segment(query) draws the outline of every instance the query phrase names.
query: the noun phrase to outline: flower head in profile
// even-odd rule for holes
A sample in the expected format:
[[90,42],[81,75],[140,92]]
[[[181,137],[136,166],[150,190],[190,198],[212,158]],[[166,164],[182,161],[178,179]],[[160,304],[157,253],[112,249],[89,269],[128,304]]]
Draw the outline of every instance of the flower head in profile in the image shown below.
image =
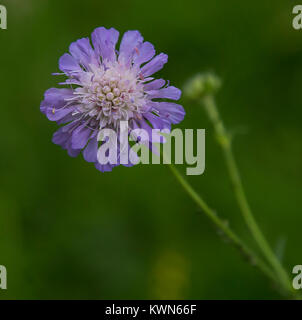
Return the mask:
[[[181,91],[164,80],[152,78],[153,74],[162,69],[168,58],[166,54],[161,53],[156,56],[154,46],[149,42],[144,42],[143,38],[138,31],[128,31],[123,35],[118,51],[116,47],[119,37],[119,32],[113,28],[109,29],[101,27],[94,30],[91,36],[92,45],[88,37],[78,40],[70,45],[69,52],[63,55],[59,61],[59,68],[67,78],[62,84],[65,88],[52,88],[46,91],[45,96],[40,108],[49,120],[57,122],[61,127],[54,133],[52,141],[68,151],[69,156],[75,157],[82,152],[85,160],[94,163],[97,169],[101,171],[111,171],[114,166],[119,165],[119,161],[115,164],[102,164],[98,155],[99,148],[104,143],[99,136],[100,131],[107,128],[119,133],[121,121],[128,121],[127,135],[131,136],[132,131],[139,128],[147,131],[150,136],[150,148],[152,148],[151,129],[170,129],[172,124],[176,124],[183,120],[185,113],[181,105],[166,100],[179,100]],[[118,137],[117,146],[119,159],[121,144]]]

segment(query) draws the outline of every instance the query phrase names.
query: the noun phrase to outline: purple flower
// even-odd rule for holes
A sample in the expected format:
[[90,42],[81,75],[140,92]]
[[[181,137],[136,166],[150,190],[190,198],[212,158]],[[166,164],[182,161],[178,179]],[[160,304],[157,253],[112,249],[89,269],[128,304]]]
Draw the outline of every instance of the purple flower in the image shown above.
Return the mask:
[[[60,85],[65,85],[69,88],[52,88],[46,91],[45,95],[40,108],[50,121],[56,121],[59,125],[64,124],[59,130],[54,133],[52,141],[68,151],[69,156],[75,157],[82,151],[85,160],[94,163],[97,169],[101,171],[111,171],[115,164],[101,165],[97,159],[97,153],[102,141],[98,141],[98,132],[104,128],[112,129],[118,132],[120,121],[128,121],[128,136],[133,129],[142,128],[151,134],[152,129],[170,129],[171,125],[178,123],[183,120],[185,113],[181,105],[166,100],[179,100],[181,93],[179,89],[166,83],[164,79],[155,79],[151,76],[162,68],[169,57],[163,53],[155,56],[155,50],[152,44],[144,41],[139,31],[127,31],[122,38],[118,53],[116,46],[119,36],[119,32],[113,28],[107,29],[101,27],[94,30],[91,36],[93,47],[90,43],[89,38],[80,39],[70,45],[69,52],[63,55],[59,61],[59,68],[68,78]],[[119,149],[119,140],[117,144]]]

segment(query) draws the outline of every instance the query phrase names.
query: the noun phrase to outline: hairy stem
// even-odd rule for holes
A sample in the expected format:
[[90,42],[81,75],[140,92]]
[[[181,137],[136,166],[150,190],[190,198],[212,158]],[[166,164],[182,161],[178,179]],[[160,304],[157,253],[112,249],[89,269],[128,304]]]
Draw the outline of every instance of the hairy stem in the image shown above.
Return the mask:
[[240,252],[242,254],[254,265],[258,267],[265,275],[275,282],[280,282],[276,278],[274,274],[264,261],[262,260],[249,249],[244,243],[229,227],[224,221],[217,216],[217,215],[206,203],[196,192],[187,181],[171,163],[169,166],[172,172],[176,178],[183,188],[187,193],[195,202],[218,229],[223,232],[223,233]]
[[203,98],[201,102],[205,107],[205,109],[213,125],[217,139],[223,151],[228,171],[239,207],[246,223],[251,233],[254,238],[267,261],[271,265],[284,289],[293,293],[293,289],[290,281],[288,275],[274,253],[260,229],[252,213],[245,194],[238,168],[232,151],[230,138],[220,117],[213,97],[210,95]]

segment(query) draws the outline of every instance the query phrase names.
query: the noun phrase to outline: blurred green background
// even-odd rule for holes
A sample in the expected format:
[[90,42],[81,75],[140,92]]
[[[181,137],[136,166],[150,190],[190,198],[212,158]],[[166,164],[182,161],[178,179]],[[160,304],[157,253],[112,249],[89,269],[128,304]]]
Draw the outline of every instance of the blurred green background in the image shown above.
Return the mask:
[[[242,259],[236,250],[221,240],[211,224],[182,190],[165,165],[138,166],[133,168],[118,167],[110,173],[102,174],[80,156],[73,160],[58,146],[52,144],[51,137],[57,126],[40,113],[39,106],[45,90],[56,85],[60,79],[50,75],[58,71],[57,62],[72,41],[89,35],[97,26],[114,27],[122,33],[130,29],[139,29],[145,39],[153,43],[158,52],[168,52],[169,62],[159,74],[181,88],[187,79],[199,71],[214,71],[223,78],[224,85],[217,98],[221,113],[229,129],[235,133],[234,149],[251,205],[258,221],[273,247],[285,247],[283,260],[289,274],[295,264],[302,264],[301,236],[302,218],[301,212],[302,158],[301,128],[302,48],[302,32],[292,29],[292,8],[298,1],[281,0],[267,1],[218,0],[154,1],[38,0],[2,0],[8,11],[8,30],[0,30],[1,145],[0,224],[0,264],[6,266],[8,271],[8,291],[0,290],[0,299],[269,299],[280,297],[266,278]],[[180,128],[206,128],[206,172],[201,176],[193,176],[188,179],[220,215],[252,245],[252,241],[237,209],[220,150],[213,137],[213,131],[202,109],[182,99],[187,115]]]

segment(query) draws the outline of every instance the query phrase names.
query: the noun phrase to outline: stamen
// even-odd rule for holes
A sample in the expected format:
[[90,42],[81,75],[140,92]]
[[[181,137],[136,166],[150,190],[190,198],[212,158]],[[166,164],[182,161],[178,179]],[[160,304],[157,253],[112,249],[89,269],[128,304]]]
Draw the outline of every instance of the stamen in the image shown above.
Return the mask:
[[[102,68],[94,68],[79,80],[81,85],[74,90],[74,97],[67,99],[69,104],[76,105],[79,113],[83,118],[92,119],[98,124],[107,125],[111,125],[118,127],[119,121],[134,118],[141,120],[144,112],[144,107],[146,104],[147,95],[143,92],[143,86],[140,82],[144,80],[143,74],[138,74],[136,69],[126,68],[117,62],[107,66],[106,69]],[[138,47],[135,51],[139,54]]]

